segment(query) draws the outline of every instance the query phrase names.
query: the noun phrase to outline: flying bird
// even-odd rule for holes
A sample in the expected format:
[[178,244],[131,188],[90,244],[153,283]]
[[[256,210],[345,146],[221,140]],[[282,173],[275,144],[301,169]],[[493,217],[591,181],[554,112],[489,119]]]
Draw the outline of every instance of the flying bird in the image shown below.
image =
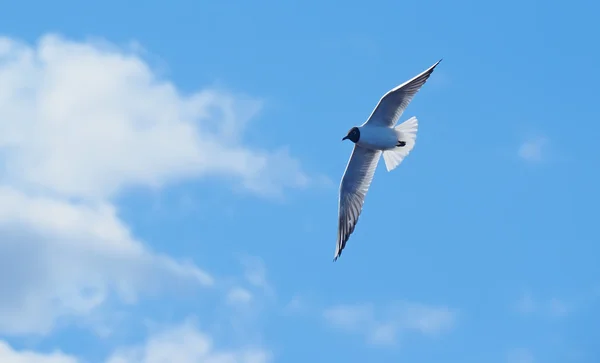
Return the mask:
[[355,144],[340,184],[338,214],[338,233],[334,261],[337,260],[354,230],[362,210],[366,194],[372,181],[377,165],[382,154],[388,173],[399,165],[415,146],[416,135],[418,128],[418,120],[414,116],[396,126],[398,120],[415,95],[428,79],[435,68],[441,62],[441,58],[433,66],[406,82],[388,91],[381,99],[367,120],[360,127],[352,127],[342,140],[349,139]]

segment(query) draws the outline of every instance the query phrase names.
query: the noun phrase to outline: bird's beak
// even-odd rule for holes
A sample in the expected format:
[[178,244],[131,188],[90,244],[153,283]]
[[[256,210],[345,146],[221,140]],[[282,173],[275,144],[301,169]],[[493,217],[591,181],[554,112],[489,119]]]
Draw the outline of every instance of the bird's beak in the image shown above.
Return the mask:
[[342,138],[342,141],[346,140],[347,138],[348,140],[348,136],[346,136]]

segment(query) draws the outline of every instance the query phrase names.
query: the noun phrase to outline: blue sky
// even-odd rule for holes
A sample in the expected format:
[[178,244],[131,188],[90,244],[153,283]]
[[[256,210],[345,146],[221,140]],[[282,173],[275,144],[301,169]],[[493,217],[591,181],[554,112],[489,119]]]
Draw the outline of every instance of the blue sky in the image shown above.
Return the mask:
[[[599,81],[596,15],[600,8],[589,0],[553,4],[537,1],[490,3],[470,1],[285,2],[269,1],[79,2],[13,2],[0,13],[0,135],[0,272],[0,361],[8,363],[188,363],[345,362],[386,361],[481,363],[597,362],[600,313],[600,234],[596,228],[599,176],[597,85]],[[340,140],[351,126],[362,124],[384,92],[421,72],[439,59],[444,59],[404,113],[402,121],[414,115],[420,124],[416,147],[399,168],[388,174],[380,162],[358,226],[340,259],[334,264],[338,184],[353,146]]]

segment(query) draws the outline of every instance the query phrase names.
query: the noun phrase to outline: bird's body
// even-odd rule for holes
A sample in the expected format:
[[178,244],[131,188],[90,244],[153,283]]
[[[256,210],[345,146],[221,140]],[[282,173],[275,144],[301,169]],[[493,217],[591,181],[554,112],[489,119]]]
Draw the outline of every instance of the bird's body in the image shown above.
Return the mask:
[[349,139],[355,144],[352,154],[349,160],[340,185],[338,220],[338,234],[334,262],[339,257],[355,227],[362,210],[366,194],[372,181],[377,165],[382,154],[388,172],[396,168],[404,159],[414,147],[418,128],[418,121],[414,116],[396,126],[397,121],[414,96],[430,76],[441,60],[428,69],[410,80],[391,90],[383,96],[365,123],[358,127],[352,127],[348,133],[342,140]]
[[382,151],[387,150],[391,150],[397,147],[399,142],[403,137],[402,133],[392,128],[381,126],[375,126],[367,124],[363,126],[358,127],[360,133],[360,137],[356,145],[369,149]]

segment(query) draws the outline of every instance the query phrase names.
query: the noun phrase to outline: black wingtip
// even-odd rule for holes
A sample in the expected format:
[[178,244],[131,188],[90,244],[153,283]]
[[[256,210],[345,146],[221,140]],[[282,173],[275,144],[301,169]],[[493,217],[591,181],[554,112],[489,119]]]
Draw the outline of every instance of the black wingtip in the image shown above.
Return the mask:
[[335,257],[334,255],[333,262],[336,262],[341,255],[341,250]]

